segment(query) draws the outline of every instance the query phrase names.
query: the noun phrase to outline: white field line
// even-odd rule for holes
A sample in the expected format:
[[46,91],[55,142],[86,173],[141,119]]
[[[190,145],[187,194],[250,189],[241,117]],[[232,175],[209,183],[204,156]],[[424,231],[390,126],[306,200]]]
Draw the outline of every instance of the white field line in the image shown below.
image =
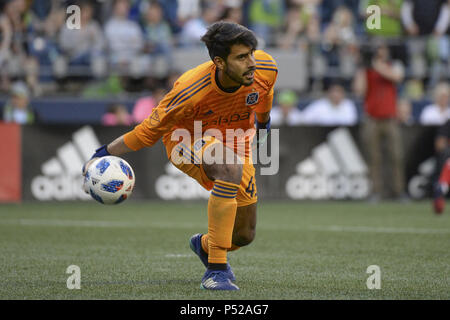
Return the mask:
[[77,220],[56,219],[11,219],[7,220],[0,220],[0,225],[38,226],[51,227],[89,227],[112,228],[194,228],[199,226],[193,223],[162,223],[158,222],[152,223],[143,223],[138,221],[134,222],[120,221]]
[[[203,225],[192,223],[168,223],[160,222],[150,223],[119,221],[78,220],[54,219],[9,219],[7,220],[0,220],[0,225],[38,226],[53,227],[86,227],[109,228],[165,228],[186,229],[190,228],[203,227]],[[401,234],[450,234],[450,229],[413,228],[411,227],[381,227],[359,226],[340,226],[336,225],[324,226],[281,226],[277,227],[264,225],[259,228],[265,230],[306,230],[337,232],[351,232],[374,233]]]
[[191,258],[195,257],[195,255],[191,253],[192,254],[166,254],[165,257],[168,258]]
[[341,226],[333,225],[329,226],[311,226],[307,229],[320,231],[341,232],[352,232],[375,233],[387,233],[394,234],[398,233],[415,234],[450,234],[450,229],[441,229],[419,228],[413,228],[391,227],[381,227],[359,226]]

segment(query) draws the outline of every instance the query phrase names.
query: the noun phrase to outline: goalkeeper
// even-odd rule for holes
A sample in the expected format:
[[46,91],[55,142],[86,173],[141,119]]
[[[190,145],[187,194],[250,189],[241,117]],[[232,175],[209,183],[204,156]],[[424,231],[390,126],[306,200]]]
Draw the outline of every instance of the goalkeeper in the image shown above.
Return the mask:
[[[238,24],[226,22],[217,22],[209,27],[206,33],[201,39],[207,47],[211,61],[206,62],[184,73],[175,83],[173,88],[162,100],[149,117],[131,131],[98,149],[92,158],[110,155],[120,156],[125,153],[152,146],[161,138],[166,148],[168,158],[177,168],[193,178],[207,190],[212,190],[208,202],[208,232],[204,234],[195,234],[190,239],[190,247],[198,256],[206,269],[200,284],[203,289],[218,290],[238,290],[233,272],[227,261],[227,253],[238,249],[251,243],[255,236],[257,204],[257,190],[250,146],[255,134],[254,128],[263,129],[261,139],[265,139],[270,127],[270,114],[273,98],[273,89],[277,76],[277,66],[275,61],[269,54],[257,49],[257,41],[252,31]],[[193,140],[188,144],[173,138],[178,129],[189,133],[193,138],[196,125],[193,121],[201,121],[202,137]],[[246,133],[227,140],[229,129]],[[219,131],[220,135],[207,135],[212,130]],[[83,167],[84,173],[92,160]],[[219,161],[207,161],[209,156]],[[231,153],[233,159],[228,158]]]

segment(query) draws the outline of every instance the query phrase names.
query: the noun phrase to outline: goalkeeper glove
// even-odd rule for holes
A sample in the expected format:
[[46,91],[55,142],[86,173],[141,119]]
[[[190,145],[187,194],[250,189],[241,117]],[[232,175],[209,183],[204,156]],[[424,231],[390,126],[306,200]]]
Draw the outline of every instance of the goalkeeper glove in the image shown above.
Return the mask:
[[97,158],[112,155],[108,152],[107,147],[107,145],[105,144],[99,148],[95,150],[95,152],[91,158],[83,165],[82,171],[83,175],[84,175],[87,169],[87,165],[91,163],[94,158]]
[[96,150],[92,157],[83,165],[82,169],[82,173],[85,177],[83,183],[82,189],[87,193],[89,193],[89,188],[88,188],[86,183],[88,178],[87,174],[87,170],[90,165],[95,161],[95,159],[106,156],[111,155],[108,151],[107,149],[107,145],[105,144]]

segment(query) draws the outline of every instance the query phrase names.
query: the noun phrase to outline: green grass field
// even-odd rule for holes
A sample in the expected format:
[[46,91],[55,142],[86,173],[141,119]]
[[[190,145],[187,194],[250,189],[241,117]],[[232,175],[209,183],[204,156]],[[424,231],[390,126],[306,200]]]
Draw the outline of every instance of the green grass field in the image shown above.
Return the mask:
[[[249,246],[229,254],[229,259],[237,278],[238,292],[213,292],[198,289],[205,268],[189,248],[188,241],[192,234],[207,231],[206,203],[131,202],[116,206],[104,206],[94,203],[67,203],[0,205],[0,266],[1,274],[0,299],[427,299],[450,299],[450,213],[434,217],[428,202],[403,204],[387,203],[372,205],[365,203],[331,202],[312,203],[272,202],[259,204],[256,240]],[[66,286],[67,277],[66,270],[69,265],[78,265],[81,270],[81,290],[69,290]],[[381,290],[369,290],[365,282],[370,275],[366,271],[369,265],[378,265],[381,270]]]

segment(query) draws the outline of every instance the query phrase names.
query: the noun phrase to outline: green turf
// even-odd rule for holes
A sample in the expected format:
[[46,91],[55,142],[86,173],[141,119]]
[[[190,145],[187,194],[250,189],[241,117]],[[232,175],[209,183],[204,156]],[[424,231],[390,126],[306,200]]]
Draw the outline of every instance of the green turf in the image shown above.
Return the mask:
[[[237,278],[238,292],[213,292],[198,289],[205,268],[189,249],[188,240],[192,234],[207,231],[206,203],[193,203],[130,202],[117,206],[104,206],[94,203],[0,205],[0,241],[1,299],[450,299],[450,216],[448,212],[441,216],[431,215],[429,203],[411,203],[407,204],[385,203],[377,205],[341,202],[311,203],[260,203],[258,210],[257,238],[251,245],[229,254],[230,261]],[[368,290],[366,284],[368,265],[378,265],[381,269],[381,290]],[[81,290],[68,290],[66,268],[70,265],[78,265],[81,270]]]

